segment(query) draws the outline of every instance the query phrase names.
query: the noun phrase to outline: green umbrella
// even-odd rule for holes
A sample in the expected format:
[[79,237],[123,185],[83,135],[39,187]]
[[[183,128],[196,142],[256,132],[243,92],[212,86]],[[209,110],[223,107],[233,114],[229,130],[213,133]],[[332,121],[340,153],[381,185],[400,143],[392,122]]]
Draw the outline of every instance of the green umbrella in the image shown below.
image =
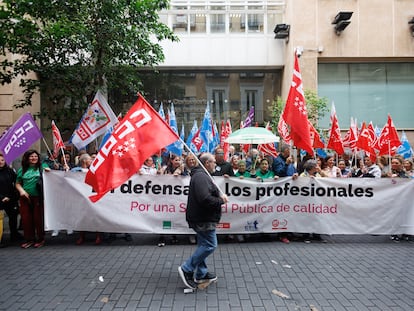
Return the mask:
[[279,138],[271,132],[265,128],[261,127],[247,127],[238,130],[229,135],[229,137],[224,141],[231,144],[263,144],[275,142],[279,142]]

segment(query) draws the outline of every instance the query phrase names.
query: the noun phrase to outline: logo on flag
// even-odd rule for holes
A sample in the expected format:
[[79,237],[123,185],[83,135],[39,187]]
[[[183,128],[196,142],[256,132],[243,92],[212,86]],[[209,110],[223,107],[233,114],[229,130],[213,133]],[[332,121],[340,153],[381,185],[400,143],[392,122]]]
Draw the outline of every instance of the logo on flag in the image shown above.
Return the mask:
[[43,136],[35,121],[30,113],[26,113],[19,118],[1,137],[0,142],[0,148],[7,163],[10,163],[30,148],[33,143],[34,143]]
[[[85,182],[91,186],[98,193],[90,198],[91,202],[96,202],[101,198],[109,191],[119,186],[137,172],[147,158],[159,151],[160,149],[177,140],[178,136],[139,93],[139,98],[116,128],[100,150],[97,156],[93,162],[85,178]],[[157,133],[156,137],[152,133]]]
[[117,118],[101,92],[98,90],[93,101],[88,107],[76,129],[71,137],[70,142],[72,143],[79,149],[85,148],[87,145],[99,136],[103,134],[118,121]]
[[283,119],[290,128],[290,136],[296,146],[307,151],[310,155],[314,154],[310,135],[306,104],[303,89],[302,77],[301,76],[297,54],[295,53],[294,69],[293,74],[292,81],[285,107],[282,114]]

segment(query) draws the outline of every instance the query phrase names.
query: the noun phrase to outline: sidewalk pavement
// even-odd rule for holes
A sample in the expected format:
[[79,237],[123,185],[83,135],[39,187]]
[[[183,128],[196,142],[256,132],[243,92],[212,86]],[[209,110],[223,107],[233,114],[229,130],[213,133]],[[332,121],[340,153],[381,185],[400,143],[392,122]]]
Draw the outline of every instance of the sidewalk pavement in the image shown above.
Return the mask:
[[0,310],[201,310],[309,310],[313,311],[340,310],[414,310],[414,242],[392,242],[388,236],[327,236],[328,243],[304,243],[300,241],[283,244],[270,234],[266,239],[253,237],[244,243],[228,242],[223,236],[219,236],[219,247],[208,261],[208,265],[219,277],[218,282],[209,286],[206,290],[184,295],[184,288],[176,269],[191,253],[196,246],[189,244],[187,236],[179,236],[179,243],[175,245],[168,244],[164,247],[156,247],[159,235],[146,235],[132,234],[133,241],[127,243],[119,233],[116,240],[103,242],[100,246],[94,245],[94,234],[87,235],[86,244],[75,246],[76,234],[69,236],[62,232],[57,238],[47,237],[46,246],[38,249],[21,249],[17,244],[0,250]]

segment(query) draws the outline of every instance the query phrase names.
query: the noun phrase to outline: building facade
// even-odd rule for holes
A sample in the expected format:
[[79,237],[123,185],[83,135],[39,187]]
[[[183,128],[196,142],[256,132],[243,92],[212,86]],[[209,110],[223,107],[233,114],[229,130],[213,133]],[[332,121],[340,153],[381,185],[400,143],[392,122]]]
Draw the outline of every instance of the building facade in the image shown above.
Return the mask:
[[[275,1],[222,1],[186,0],[171,2],[171,8],[161,14],[163,21],[173,29],[180,38],[179,43],[163,42],[166,60],[159,68],[160,72],[193,74],[194,78],[182,83],[182,99],[190,103],[192,99],[210,103],[214,119],[220,120],[230,117],[236,129],[251,105],[255,106],[257,123],[263,124],[271,118],[270,105],[277,96],[286,99],[289,89],[292,75],[294,51],[299,50],[301,55],[299,61],[305,89],[316,90],[320,97],[327,97],[329,104],[335,103],[340,126],[345,130],[349,128],[351,116],[359,121],[371,122],[379,127],[384,126],[388,113],[392,116],[397,129],[414,130],[414,121],[409,112],[414,111],[414,34],[413,30],[414,2],[409,0],[297,0]],[[275,25],[289,25],[289,37],[275,38]],[[329,115],[319,120],[320,127],[329,128]]]

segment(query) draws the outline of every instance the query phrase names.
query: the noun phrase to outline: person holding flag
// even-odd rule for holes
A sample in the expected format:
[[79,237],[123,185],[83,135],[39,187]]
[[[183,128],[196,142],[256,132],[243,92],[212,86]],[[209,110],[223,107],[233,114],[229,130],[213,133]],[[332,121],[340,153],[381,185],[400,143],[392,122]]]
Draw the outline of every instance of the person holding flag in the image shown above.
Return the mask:
[[50,169],[45,163],[41,163],[40,159],[40,155],[35,149],[30,149],[23,154],[22,161],[22,167],[17,171],[16,188],[20,195],[20,211],[22,219],[25,243],[21,244],[21,247],[26,249],[32,247],[38,248],[44,246],[45,242],[44,219],[44,208],[41,185],[42,175],[43,171],[49,171]]

